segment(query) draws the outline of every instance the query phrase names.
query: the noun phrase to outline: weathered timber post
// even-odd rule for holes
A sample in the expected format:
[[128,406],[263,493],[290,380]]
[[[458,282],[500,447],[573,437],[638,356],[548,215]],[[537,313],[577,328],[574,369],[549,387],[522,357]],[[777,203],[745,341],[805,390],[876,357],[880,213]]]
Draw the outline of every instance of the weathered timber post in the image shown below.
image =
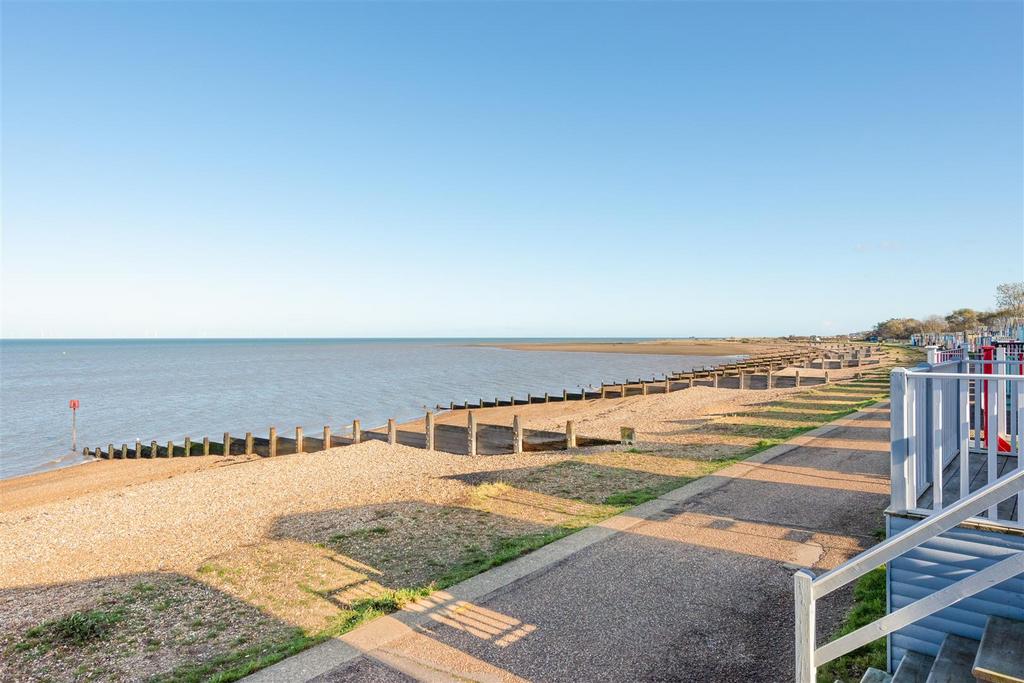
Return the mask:
[[600,386],[600,390],[601,396],[602,399],[607,398],[607,388],[606,386],[603,382]]
[[210,456],[210,440],[208,436],[203,437],[203,456]]
[[323,444],[323,449],[326,450],[332,448],[332,437],[331,428],[325,425],[323,428],[323,434],[322,438]]
[[801,378],[800,377],[800,373],[799,369],[795,369],[795,387],[800,387]]
[[150,449],[150,453],[149,458],[156,458],[159,456],[157,443],[155,440],[151,442]]
[[519,415],[513,415],[513,452],[520,455],[523,451],[523,431],[521,421]]
[[174,446],[173,441],[168,441],[167,444],[167,457],[174,457]]
[[740,390],[744,389],[744,374],[742,370],[738,370],[738,386]]
[[428,411],[425,416],[425,433],[426,449],[429,451],[435,451],[435,431],[434,416],[433,412]]
[[361,427],[359,419],[352,421],[352,433],[353,443],[357,444],[361,442]]
[[111,459],[115,459],[117,456],[114,449],[114,444],[110,443],[108,447],[107,451]]
[[515,407],[516,403],[514,395],[512,396],[510,396],[510,405]]
[[829,372],[827,369],[824,374],[824,380],[825,384],[828,384],[830,380]]
[[641,384],[641,389],[643,397],[648,395],[648,383],[645,382]]
[[277,432],[276,427],[269,427],[268,434],[268,442],[269,440],[268,449],[269,457],[273,457],[277,456]]
[[253,449],[254,445],[253,436],[252,432],[246,432],[245,437],[245,455],[249,456],[253,454]]
[[545,392],[544,397],[544,403],[548,403],[550,401],[549,394],[548,392]]
[[135,458],[142,458],[143,454],[141,440],[136,438],[135,447]]
[[295,447],[296,453],[304,453],[304,434],[302,426],[296,426],[295,431],[295,437],[296,445]]
[[127,445],[128,444],[124,443],[121,445],[119,459],[128,459],[128,450]]
[[388,418],[387,423],[387,441],[389,445],[395,445],[397,442],[397,432],[394,418]]
[[470,456],[477,456],[477,427],[476,418],[473,411],[469,411],[467,417],[467,449]]
[[671,389],[670,387],[671,381],[666,375],[666,379],[664,381],[664,385],[665,393],[670,393]]
[[227,456],[231,455],[231,435],[226,431],[223,435],[223,444],[222,455]]
[[577,440],[574,422],[570,419],[566,424],[565,432],[566,436],[566,448],[577,448]]
[[186,436],[184,440],[184,455],[187,457],[191,456],[191,441],[190,437]]
[[767,373],[767,382],[766,389],[770,390],[772,387],[773,372],[770,368]]
[[719,375],[717,371],[716,370],[713,374],[713,378],[712,385],[713,388],[718,388],[719,386]]
[[626,395],[626,383],[625,385],[624,383],[620,385],[620,397],[625,397]]
[[563,395],[562,393],[563,398],[563,402],[568,400],[568,393],[567,389],[563,389]]
[[804,568],[794,573],[795,631],[795,683],[814,683],[817,679],[817,670],[814,664],[814,655],[816,639],[816,615],[813,582],[814,574]]

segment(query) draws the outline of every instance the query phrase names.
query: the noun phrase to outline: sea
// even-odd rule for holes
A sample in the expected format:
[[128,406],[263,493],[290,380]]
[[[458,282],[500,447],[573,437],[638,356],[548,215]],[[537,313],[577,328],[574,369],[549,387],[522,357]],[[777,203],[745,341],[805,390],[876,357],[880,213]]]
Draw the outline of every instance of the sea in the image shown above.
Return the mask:
[[[78,464],[86,460],[80,450],[114,444],[203,438],[219,440],[223,432],[264,434],[273,425],[282,435],[300,425],[311,435],[329,424],[337,435],[346,433],[353,419],[360,419],[364,429],[384,424],[391,417],[401,421],[420,417],[427,409],[484,398],[552,394],[642,377],[650,377],[731,360],[722,357],[510,350],[485,345],[531,341],[639,341],[635,340],[491,339],[173,339],[165,340],[0,340],[0,479]],[[80,403],[76,412],[77,450],[72,450],[72,399]]]

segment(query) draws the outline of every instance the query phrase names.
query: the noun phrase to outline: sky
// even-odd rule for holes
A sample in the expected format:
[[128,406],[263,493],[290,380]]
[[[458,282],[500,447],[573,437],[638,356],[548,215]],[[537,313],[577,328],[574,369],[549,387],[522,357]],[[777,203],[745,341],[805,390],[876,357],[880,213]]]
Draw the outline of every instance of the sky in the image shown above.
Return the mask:
[[679,336],[825,334],[867,329],[878,320],[992,306],[997,283],[1024,279],[1024,6],[1021,2],[658,3],[16,2],[2,2],[2,231],[0,336],[15,337]]

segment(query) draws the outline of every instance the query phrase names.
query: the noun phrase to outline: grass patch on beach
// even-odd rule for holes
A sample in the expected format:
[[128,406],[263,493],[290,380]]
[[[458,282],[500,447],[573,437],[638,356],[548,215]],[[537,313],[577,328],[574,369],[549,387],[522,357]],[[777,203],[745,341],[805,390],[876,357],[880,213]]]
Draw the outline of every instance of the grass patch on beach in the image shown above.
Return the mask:
[[[846,635],[884,616],[886,611],[885,567],[878,567],[859,579],[854,588],[854,604],[843,623],[834,635],[833,639]],[[872,667],[885,670],[886,660],[885,637],[868,644],[821,667],[818,671],[817,683],[832,683],[838,681],[845,683],[857,683],[867,669]]]
[[14,650],[18,652],[34,651],[44,653],[61,644],[76,646],[82,646],[106,637],[116,624],[124,618],[123,610],[117,609],[109,610],[93,609],[95,610],[77,611],[62,617],[41,624],[26,631],[23,640],[14,646]]

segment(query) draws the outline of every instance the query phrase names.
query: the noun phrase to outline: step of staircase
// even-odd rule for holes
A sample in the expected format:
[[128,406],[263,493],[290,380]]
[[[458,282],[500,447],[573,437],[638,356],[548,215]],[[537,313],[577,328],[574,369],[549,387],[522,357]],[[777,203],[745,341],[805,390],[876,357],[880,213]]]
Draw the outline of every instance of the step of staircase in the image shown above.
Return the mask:
[[958,636],[948,635],[942,645],[925,683],[957,683],[974,682],[972,668],[980,643],[975,640]]
[[929,673],[934,662],[935,658],[915,652],[908,652],[904,657],[893,676],[892,683],[926,683]]
[[950,634],[945,638],[935,658],[916,652],[908,652],[901,661],[895,673],[891,676],[877,669],[868,669],[860,683],[973,683],[977,681],[985,683],[1024,683],[1024,621],[1020,621],[993,616],[988,619],[981,641]]
[[977,680],[992,683],[1024,683],[1024,622],[992,616],[988,620],[973,667],[973,674]]
[[892,683],[893,676],[881,670],[873,668],[869,668],[865,673],[861,680],[861,683]]

